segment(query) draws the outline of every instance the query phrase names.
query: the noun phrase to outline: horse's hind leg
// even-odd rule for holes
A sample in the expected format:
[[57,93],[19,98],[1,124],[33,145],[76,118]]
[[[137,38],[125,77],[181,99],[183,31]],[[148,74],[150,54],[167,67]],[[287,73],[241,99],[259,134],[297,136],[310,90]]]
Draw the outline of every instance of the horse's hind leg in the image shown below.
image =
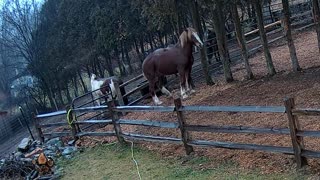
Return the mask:
[[149,80],[149,90],[151,94],[153,101],[155,104],[156,105],[161,105],[162,103],[157,96],[155,92],[155,79],[151,79],[153,80]]
[[159,88],[160,88],[162,93],[170,97],[172,96],[171,92],[164,86],[164,77],[160,77],[159,80]]

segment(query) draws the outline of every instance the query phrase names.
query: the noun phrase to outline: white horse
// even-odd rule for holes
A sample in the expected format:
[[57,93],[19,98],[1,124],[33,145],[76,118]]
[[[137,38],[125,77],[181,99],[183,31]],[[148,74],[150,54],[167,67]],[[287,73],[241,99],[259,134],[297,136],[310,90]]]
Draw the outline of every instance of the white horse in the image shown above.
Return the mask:
[[115,88],[114,81],[116,79],[115,77],[103,78],[99,78],[94,74],[92,74],[91,77],[91,86],[92,94],[96,105],[100,106],[102,102],[103,96],[106,96],[107,100],[111,100],[117,97],[117,92]]

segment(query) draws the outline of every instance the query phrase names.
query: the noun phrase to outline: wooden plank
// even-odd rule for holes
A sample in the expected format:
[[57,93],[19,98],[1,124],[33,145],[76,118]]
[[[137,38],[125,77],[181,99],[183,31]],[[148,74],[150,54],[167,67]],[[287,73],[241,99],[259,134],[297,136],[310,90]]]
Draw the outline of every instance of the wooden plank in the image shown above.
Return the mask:
[[123,98],[126,97],[127,97],[135,93],[144,88],[148,86],[149,83],[148,82],[143,84],[142,85],[135,88],[130,91],[124,95],[123,94]]
[[[265,34],[268,36],[282,31],[282,28],[278,28],[278,29],[273,30]],[[246,41],[246,44],[249,44],[254,41],[260,40],[260,36],[259,36],[257,37],[256,37],[248,41]]]
[[72,111],[77,112],[90,112],[90,111],[92,112],[100,110],[105,110],[109,107],[104,105],[103,106],[99,106],[87,107],[78,108],[72,109]]
[[136,125],[149,126],[153,127],[170,128],[179,128],[179,127],[178,123],[171,122],[167,122],[151,120],[134,120],[120,119],[117,123],[121,124],[130,125]]
[[[264,26],[264,29],[266,29],[276,25],[281,24],[281,20],[275,22]],[[256,30],[253,30],[249,32],[244,34],[246,36],[248,36],[255,33],[259,32],[259,29],[254,29]]]
[[139,79],[143,78],[143,74],[139,74],[141,75],[135,77],[135,78],[129,80],[121,84],[119,87],[124,87],[133,82]]
[[313,116],[320,116],[320,109],[314,109],[308,108],[306,109],[292,109],[292,114],[294,115],[298,115]]
[[174,110],[174,106],[118,106],[114,108],[114,111],[119,112],[173,112]]
[[243,133],[262,134],[278,134],[289,135],[290,133],[289,129],[287,128],[260,128],[241,126],[215,126],[207,125],[209,126],[195,125],[186,125],[185,127],[188,131],[205,132],[224,133]]
[[110,119],[106,120],[92,120],[78,121],[74,123],[79,124],[106,124],[104,123],[111,124],[112,122],[112,120],[108,120]]
[[114,110],[115,106],[115,101],[113,100],[111,101],[106,102],[108,103],[108,108],[112,118],[112,123],[114,128],[115,134],[118,140],[121,144],[124,144],[125,142],[122,136],[121,137],[122,132],[120,124],[118,124],[119,119],[118,112],[117,114]]
[[144,96],[142,96],[139,98],[129,103],[128,106],[130,106],[137,103],[146,98],[150,96],[150,93],[145,94]]
[[320,131],[297,131],[296,135],[302,137],[320,137]]
[[292,147],[283,147],[271,146],[263,145],[249,144],[233,143],[225,142],[211,141],[195,140],[197,141],[192,141],[187,144],[194,146],[207,147],[223,148],[230,149],[250,150],[254,150],[270,152],[279,153],[289,154],[293,154],[293,152]]
[[181,108],[180,107],[179,111],[193,111],[212,112],[251,112],[270,113],[284,113],[285,111],[285,107],[279,106],[185,106]]
[[[185,128],[186,124],[187,126],[184,115],[182,111],[176,111],[179,124],[179,128],[181,133],[182,140],[185,148],[186,154],[189,155],[194,151],[192,146],[188,145],[188,141],[189,142],[191,138],[190,139],[190,134],[188,132]],[[176,110],[181,108],[182,107],[182,103],[180,98],[176,98],[178,99],[174,99],[175,108]]]
[[72,135],[71,132],[52,132],[50,133],[45,133],[44,134],[43,133],[44,137],[52,138],[56,137],[60,137],[71,136]]
[[[270,44],[285,37],[286,36],[282,35],[269,41],[268,40],[268,44]],[[259,45],[253,48],[248,51],[250,53],[261,48],[262,46],[263,45]]]
[[[125,105],[124,102],[123,97],[121,93],[120,86],[119,88],[119,83],[118,82],[114,82],[114,86],[116,90],[117,97],[119,104],[119,105],[124,106]],[[107,98],[105,98],[106,100],[107,102]],[[123,115],[125,115],[124,113]]]
[[69,124],[66,122],[59,122],[55,123],[51,123],[43,124],[39,124],[40,127],[53,127],[62,126],[66,126]]
[[127,133],[123,133],[122,136],[123,137],[130,140],[147,141],[151,142],[155,142],[170,143],[174,143],[181,144],[182,140],[178,138],[169,137],[155,136],[147,135],[135,134]]
[[320,158],[320,152],[308,150],[304,150],[302,153],[302,156],[312,158]]
[[77,133],[78,138],[79,137],[84,136],[114,136],[116,135],[114,131],[109,131],[107,132],[81,132]]
[[308,164],[306,158],[301,155],[302,152],[304,148],[303,139],[301,136],[297,136],[297,132],[300,130],[299,123],[297,119],[297,117],[292,114],[292,109],[294,109],[295,104],[293,98],[286,98],[284,103],[286,108],[286,114],[287,114],[290,131],[290,133],[292,144],[296,162],[297,164],[297,168],[300,168]]
[[64,111],[57,111],[55,112],[44,114],[37,115],[36,118],[44,118],[57,116],[62,115],[64,115],[68,112]]

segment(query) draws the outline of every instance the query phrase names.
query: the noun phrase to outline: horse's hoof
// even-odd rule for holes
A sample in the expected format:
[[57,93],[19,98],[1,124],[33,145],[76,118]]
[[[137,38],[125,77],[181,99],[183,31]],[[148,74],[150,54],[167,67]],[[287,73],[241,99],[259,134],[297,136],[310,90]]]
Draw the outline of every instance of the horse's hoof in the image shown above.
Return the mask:
[[190,94],[192,94],[196,92],[196,91],[192,89],[191,91],[190,89]]

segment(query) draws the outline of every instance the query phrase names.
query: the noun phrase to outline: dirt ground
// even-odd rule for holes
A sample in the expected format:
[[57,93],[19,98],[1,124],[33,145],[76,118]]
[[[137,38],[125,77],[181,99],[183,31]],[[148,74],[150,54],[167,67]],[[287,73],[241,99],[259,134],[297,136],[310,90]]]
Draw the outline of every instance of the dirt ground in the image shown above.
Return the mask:
[[[300,72],[291,72],[291,62],[287,45],[284,41],[272,45],[271,52],[277,75],[268,78],[264,56],[261,51],[249,59],[255,76],[255,80],[245,80],[245,69],[243,64],[238,64],[232,67],[233,74],[235,81],[231,83],[225,83],[222,74],[214,78],[216,85],[212,86],[208,86],[201,82],[196,83],[196,93],[183,101],[183,105],[249,105],[272,106],[283,106],[283,101],[285,97],[294,97],[296,102],[297,107],[308,108],[320,108],[320,69],[319,50],[317,46],[316,33],[311,30],[306,32],[295,34],[295,44],[300,65],[304,69]],[[206,166],[213,167],[220,162],[231,161],[239,165],[240,169],[259,169],[263,172],[268,173],[289,171],[295,169],[294,156],[256,151],[251,151],[233,150],[214,148],[194,148],[196,156],[208,156],[214,160]],[[206,113],[195,112],[186,114],[187,124],[210,125],[238,125],[254,127],[283,128],[287,128],[288,124],[286,114],[264,113]],[[291,147],[291,142],[290,137],[285,135],[233,134],[211,133],[199,133],[191,132],[192,139],[257,144],[281,146]],[[184,147],[180,145],[150,143],[140,143],[140,145],[161,154],[165,157],[185,156]],[[130,126],[125,126],[121,129],[125,132],[130,132],[175,137],[181,137],[178,130]],[[176,122],[176,115],[173,113],[147,113],[129,113],[124,119],[136,119],[169,121]],[[317,117],[298,117],[303,130],[320,130],[320,124]],[[320,138],[305,138],[304,140],[306,149],[320,151]],[[312,173],[320,175],[320,159],[308,159],[309,168]],[[164,101],[164,105],[173,105],[173,99],[168,97],[162,96],[160,100]],[[145,101],[145,104],[153,105],[150,99]],[[113,139],[108,138],[104,141],[110,141]],[[180,90],[174,89],[175,94]],[[95,145],[90,140],[91,145]]]

